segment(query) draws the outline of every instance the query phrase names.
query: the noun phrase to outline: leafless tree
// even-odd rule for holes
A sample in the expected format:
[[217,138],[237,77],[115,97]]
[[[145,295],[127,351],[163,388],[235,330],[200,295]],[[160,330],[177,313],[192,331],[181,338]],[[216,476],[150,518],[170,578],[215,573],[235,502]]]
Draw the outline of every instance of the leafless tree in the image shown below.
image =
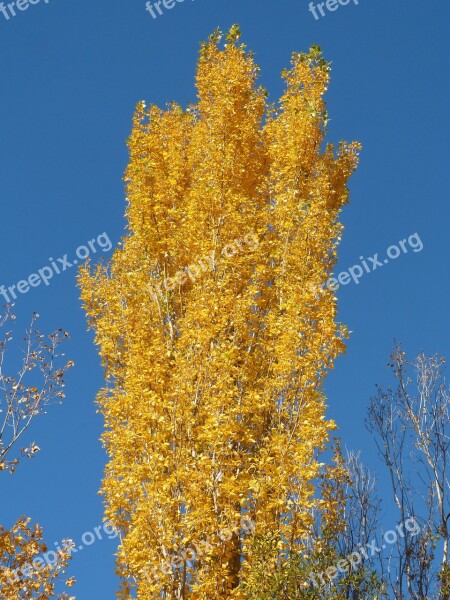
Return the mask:
[[420,526],[420,532],[404,526],[395,545],[395,550],[384,565],[382,574],[389,579],[389,587],[395,599],[429,600],[434,599],[449,600],[448,583],[449,538],[448,521],[450,514],[449,498],[448,457],[450,428],[449,411],[450,394],[444,380],[443,367],[444,360],[436,356],[428,357],[422,354],[411,364],[400,347],[396,346],[391,356],[390,364],[396,379],[396,389],[378,389],[376,394],[371,400],[367,422],[368,430],[374,435],[379,452],[388,469],[394,500],[398,509],[401,523],[414,522]]
[[[343,556],[356,551],[361,547],[365,548],[375,537],[379,526],[380,512],[380,502],[376,494],[376,480],[368,468],[363,465],[360,452],[348,451],[345,461],[349,476],[346,486],[345,530],[340,539],[340,551]],[[365,560],[364,554],[361,560]]]
[[[13,338],[11,331],[6,331],[0,342],[0,469],[14,471],[21,458],[33,456],[40,449],[34,442],[17,452],[17,444],[35,417],[43,412],[50,403],[61,400],[64,396],[64,373],[74,364],[70,361],[60,367],[60,360],[65,354],[58,354],[58,349],[63,340],[69,336],[61,328],[45,338],[34,325],[40,316],[34,313],[24,339],[24,349],[20,367],[16,375],[6,375],[5,357],[7,348]],[[0,319],[0,329],[15,319],[11,311],[11,306],[5,306],[5,313]]]

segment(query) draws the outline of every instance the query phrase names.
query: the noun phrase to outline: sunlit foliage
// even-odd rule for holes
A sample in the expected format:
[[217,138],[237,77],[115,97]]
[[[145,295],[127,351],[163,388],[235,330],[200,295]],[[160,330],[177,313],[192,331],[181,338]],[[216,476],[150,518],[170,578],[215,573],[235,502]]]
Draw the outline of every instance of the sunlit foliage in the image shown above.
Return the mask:
[[[320,472],[316,454],[327,443],[333,424],[325,419],[324,376],[344,347],[345,328],[336,323],[336,302],[331,291],[319,291],[334,265],[341,229],[337,215],[348,198],[347,181],[357,163],[358,144],[324,145],[327,119],[323,95],[327,88],[330,70],[318,47],[293,56],[291,69],[282,74],[287,87],[277,105],[269,104],[266,91],[257,85],[258,67],[239,39],[239,29],[234,25],[222,46],[220,32],[215,32],[201,48],[196,79],[199,101],[185,110],[174,104],[164,109],[138,104],[129,141],[130,161],[126,176],[128,232],[110,265],[80,271],[80,286],[90,325],[95,329],[108,384],[98,397],[107,424],[103,439],[110,458],[103,483],[107,518],[122,532],[117,567],[123,582],[121,597],[154,598],[245,598],[242,585],[252,561],[251,536],[239,529],[241,516],[251,518],[258,536],[275,536],[280,551],[292,549],[311,526],[311,509],[315,503],[313,480]],[[183,551],[208,540],[207,552],[192,560]]]

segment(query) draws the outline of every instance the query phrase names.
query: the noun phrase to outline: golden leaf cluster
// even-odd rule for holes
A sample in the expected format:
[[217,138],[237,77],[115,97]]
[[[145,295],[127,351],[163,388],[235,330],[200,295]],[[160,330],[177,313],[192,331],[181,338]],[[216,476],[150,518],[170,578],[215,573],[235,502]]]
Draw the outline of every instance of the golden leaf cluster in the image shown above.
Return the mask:
[[[33,599],[46,600],[54,599],[59,600],[75,600],[64,593],[56,593],[56,583],[63,580],[65,569],[70,559],[70,551],[66,547],[59,550],[56,561],[50,564],[46,563],[39,555],[47,551],[47,547],[43,541],[42,531],[38,525],[30,526],[30,519],[19,519],[9,531],[0,526],[0,597],[4,600],[29,600]],[[75,582],[73,577],[64,582],[69,588]]]

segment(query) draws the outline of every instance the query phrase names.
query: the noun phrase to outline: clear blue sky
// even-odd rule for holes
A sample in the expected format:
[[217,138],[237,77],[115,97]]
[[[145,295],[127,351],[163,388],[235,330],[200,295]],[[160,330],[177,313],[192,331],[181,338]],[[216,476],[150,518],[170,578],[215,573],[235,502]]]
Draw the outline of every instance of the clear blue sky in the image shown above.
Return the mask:
[[[374,384],[388,381],[387,358],[395,337],[413,357],[422,349],[448,355],[449,173],[448,65],[450,5],[447,0],[425,1],[359,0],[315,20],[305,0],[185,0],[154,20],[142,0],[41,1],[7,20],[0,12],[1,95],[0,100],[0,154],[1,188],[0,285],[15,284],[48,263],[48,259],[74,254],[75,249],[106,231],[115,246],[124,231],[124,197],[122,177],[127,160],[126,142],[136,101],[161,104],[173,100],[183,104],[195,99],[193,80],[199,42],[218,26],[225,30],[237,21],[262,70],[261,80],[275,100],[282,88],[279,72],[289,64],[290,54],[318,43],[333,64],[332,84],[327,97],[330,116],[329,140],[360,140],[364,147],[359,168],[351,183],[351,203],[343,211],[345,230],[337,273],[375,253],[384,259],[387,247],[418,232],[424,250],[405,254],[338,290],[340,318],[353,331],[346,355],[339,360],[327,383],[329,414],[337,420],[346,445],[363,451],[366,464],[378,466],[374,445],[362,425]],[[98,440],[103,425],[93,400],[102,382],[102,370],[80,306],[73,268],[17,298],[17,338],[34,309],[42,315],[40,326],[47,331],[60,326],[70,331],[72,338],[65,350],[77,365],[70,373],[67,400],[36,423],[31,436],[43,449],[33,461],[25,462],[14,476],[1,477],[0,518],[7,525],[24,513],[41,523],[50,543],[69,536],[76,539],[102,522],[102,500],[97,494],[106,458]],[[113,572],[115,541],[98,541],[75,557],[71,570],[79,582],[74,590],[80,600],[113,599],[116,583]],[[388,488],[382,479],[379,494]]]

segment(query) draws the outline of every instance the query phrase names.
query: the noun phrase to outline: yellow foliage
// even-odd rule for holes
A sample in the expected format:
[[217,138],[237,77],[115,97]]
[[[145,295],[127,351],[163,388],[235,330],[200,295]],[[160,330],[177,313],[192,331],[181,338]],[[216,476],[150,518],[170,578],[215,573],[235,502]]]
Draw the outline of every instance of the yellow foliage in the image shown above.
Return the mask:
[[[197,71],[198,103],[185,111],[173,104],[165,110],[138,104],[129,141],[130,163],[126,174],[128,234],[109,265],[80,271],[82,297],[90,325],[95,329],[108,384],[98,397],[107,424],[103,439],[110,458],[103,483],[107,517],[122,533],[117,569],[124,581],[121,597],[130,598],[135,587],[138,598],[195,598],[207,600],[244,597],[239,585],[251,561],[247,533],[239,527],[242,515],[251,519],[259,535],[276,534],[284,550],[295,545],[311,524],[311,507],[315,504],[313,480],[320,470],[317,455],[328,440],[333,425],[324,418],[323,378],[343,348],[346,329],[335,322],[336,304],[331,291],[315,292],[327,279],[336,259],[336,247],[342,228],[336,219],[349,194],[345,184],[357,164],[358,143],[322,147],[327,119],[323,98],[330,72],[318,49],[293,56],[292,68],[284,74],[286,89],[277,107],[268,105],[265,91],[256,84],[258,69],[245,47],[237,43],[238,29],[233,28],[223,49],[217,32],[202,46]],[[193,563],[183,559],[183,550],[206,544]]]
[[[20,519],[9,531],[0,526],[0,597],[4,600],[29,600],[33,599],[46,600],[54,599],[65,600],[75,600],[64,593],[58,595],[55,591],[55,583],[61,580],[66,566],[70,558],[70,552],[67,545],[58,552],[55,560],[46,562],[40,555],[48,550],[42,538],[42,530],[36,525],[30,527],[30,519]],[[72,578],[65,582],[70,588],[76,581]]]

